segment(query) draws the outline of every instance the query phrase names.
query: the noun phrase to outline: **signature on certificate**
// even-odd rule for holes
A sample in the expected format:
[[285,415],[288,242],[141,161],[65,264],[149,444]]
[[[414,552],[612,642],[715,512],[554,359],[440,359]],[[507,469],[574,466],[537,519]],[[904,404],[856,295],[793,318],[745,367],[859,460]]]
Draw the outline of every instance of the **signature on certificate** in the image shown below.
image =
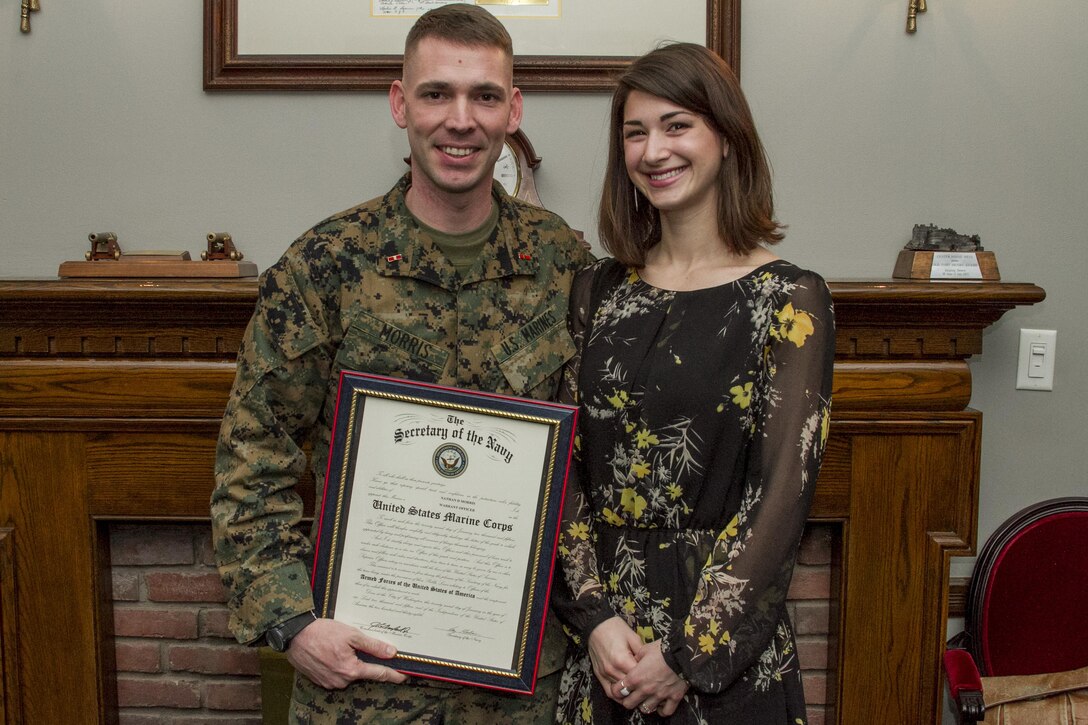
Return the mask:
[[394,625],[383,622],[371,622],[366,629],[370,631],[385,632],[394,633],[409,636],[411,633],[411,627],[407,625]]
[[451,628],[439,629],[437,631],[445,632],[450,638],[478,642],[488,639],[492,639],[492,637],[481,634],[471,628],[459,627],[449,627]]

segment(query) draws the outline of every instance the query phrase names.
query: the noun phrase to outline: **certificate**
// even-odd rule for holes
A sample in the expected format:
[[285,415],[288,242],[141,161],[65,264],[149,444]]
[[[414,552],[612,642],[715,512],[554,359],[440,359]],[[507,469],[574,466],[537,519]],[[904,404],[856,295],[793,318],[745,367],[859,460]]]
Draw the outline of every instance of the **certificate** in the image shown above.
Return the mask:
[[534,689],[577,409],[563,405],[345,372],[341,377],[317,541],[313,584],[318,613],[356,627],[397,647],[399,653],[392,661],[367,658],[410,674],[528,694]]

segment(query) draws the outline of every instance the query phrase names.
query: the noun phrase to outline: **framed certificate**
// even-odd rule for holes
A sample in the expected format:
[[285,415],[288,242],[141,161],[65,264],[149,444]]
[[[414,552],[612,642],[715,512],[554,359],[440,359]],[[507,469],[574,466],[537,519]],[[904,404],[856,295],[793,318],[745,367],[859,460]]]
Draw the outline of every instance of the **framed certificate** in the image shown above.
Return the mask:
[[347,372],[341,378],[317,540],[313,585],[319,615],[344,622],[397,646],[398,656],[381,662],[409,674],[527,694],[533,693],[547,607],[559,524],[576,419],[575,407]]

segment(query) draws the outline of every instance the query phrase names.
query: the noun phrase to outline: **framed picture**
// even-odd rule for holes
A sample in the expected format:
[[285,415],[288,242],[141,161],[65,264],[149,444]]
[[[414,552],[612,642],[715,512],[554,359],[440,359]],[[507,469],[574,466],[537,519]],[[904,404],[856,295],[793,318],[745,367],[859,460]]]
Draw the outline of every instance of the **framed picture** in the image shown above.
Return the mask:
[[[400,75],[403,43],[410,26],[423,11],[450,0],[204,0],[204,89],[209,90],[256,90],[385,91]],[[503,20],[515,43],[514,83],[524,91],[590,92],[611,90],[614,79],[632,59],[668,39],[702,43],[719,54],[739,73],[740,0],[453,0],[479,4]]]
[[354,373],[342,375],[320,515],[312,586],[318,615],[344,622],[397,647],[393,660],[370,659],[409,674],[525,694],[533,692],[543,636],[576,413],[574,407]]

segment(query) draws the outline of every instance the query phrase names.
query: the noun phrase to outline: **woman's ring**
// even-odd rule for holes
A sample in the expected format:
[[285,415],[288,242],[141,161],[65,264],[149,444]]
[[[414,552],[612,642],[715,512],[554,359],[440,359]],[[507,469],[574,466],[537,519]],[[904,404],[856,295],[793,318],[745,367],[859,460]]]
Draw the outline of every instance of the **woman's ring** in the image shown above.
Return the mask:
[[644,703],[640,706],[640,710],[645,714],[649,714],[654,711],[648,704]]
[[628,697],[631,693],[622,679],[619,684],[621,685],[620,694],[623,697]]

